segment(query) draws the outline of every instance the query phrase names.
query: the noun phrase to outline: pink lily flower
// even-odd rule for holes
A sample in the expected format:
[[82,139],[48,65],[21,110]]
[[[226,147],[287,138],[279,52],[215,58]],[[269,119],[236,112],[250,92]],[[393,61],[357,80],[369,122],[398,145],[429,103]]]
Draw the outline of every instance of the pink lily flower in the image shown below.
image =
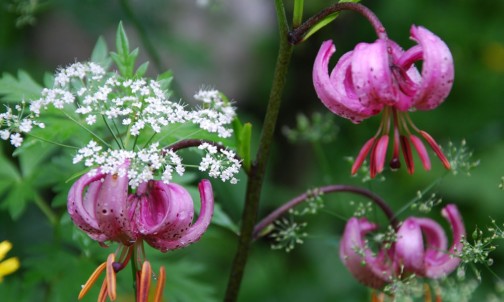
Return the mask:
[[202,180],[199,185],[199,190],[201,198],[201,207],[199,216],[195,223],[192,223],[194,211],[192,199],[187,190],[177,184],[166,184],[161,181],[151,181],[140,186],[135,195],[130,195],[130,201],[137,206],[134,217],[135,222],[138,229],[138,234],[151,246],[163,252],[184,247],[194,242],[199,240],[210,224],[213,211],[213,194],[211,185],[208,180]]
[[[184,247],[198,240],[209,226],[213,213],[213,192],[209,180],[202,180],[199,185],[201,200],[201,208],[199,218],[193,223],[194,210],[192,199],[187,190],[177,184],[165,184],[160,181],[151,181],[141,184],[135,193],[128,195],[128,176],[104,174],[99,169],[97,174],[86,174],[74,183],[70,190],[68,197],[68,211],[75,224],[92,238],[102,244],[106,241],[114,241],[119,242],[125,246],[132,246],[135,242],[143,240],[155,248],[163,252]],[[126,169],[128,164],[124,163]]]
[[[126,201],[128,194],[128,180],[127,176],[122,176],[106,174],[98,170],[98,172],[92,174],[88,173],[84,175],[73,184],[69,192],[67,205],[68,211],[74,223],[92,238],[102,244],[106,241],[113,241],[120,242],[125,245],[131,245],[137,238],[131,222],[131,218],[128,214],[129,210]],[[123,168],[128,166],[128,163],[124,163]]]
[[449,249],[446,235],[438,223],[428,218],[420,218],[412,217],[408,218],[402,223],[397,232],[397,239],[389,249],[381,248],[376,256],[365,243],[365,235],[377,229],[376,225],[363,218],[359,219],[354,217],[347,222],[340,244],[340,258],[353,276],[364,285],[377,289],[381,289],[395,277],[404,277],[414,273],[418,276],[434,279],[443,277],[451,273],[458,267],[460,260],[456,255],[463,247],[461,241],[466,233],[460,213],[455,205],[450,204],[443,208],[441,213],[450,223],[453,234],[453,243]]
[[[405,51],[393,41],[383,37],[372,43],[359,43],[353,51],[348,52],[341,57],[332,71],[328,72],[329,60],[336,50],[335,46],[330,40],[323,43],[315,60],[313,71],[313,82],[317,95],[330,111],[355,123],[359,123],[363,120],[383,111],[383,118],[379,129],[375,136],[366,142],[359,153],[352,168],[352,174],[356,173],[370,152],[370,173],[372,178],[383,170],[385,161],[392,121],[393,125],[393,155],[389,166],[394,169],[400,168],[399,147],[400,145],[409,174],[415,172],[411,148],[411,143],[418,154],[425,169],[430,170],[431,166],[428,154],[422,141],[410,132],[410,127],[426,140],[446,168],[450,169],[450,164],[439,146],[429,134],[417,128],[409,118],[408,111],[415,110],[431,110],[440,105],[447,97],[452,87],[454,75],[453,58],[446,44],[438,37],[423,27],[411,26],[411,38],[419,44]],[[413,64],[422,60],[421,74]]]

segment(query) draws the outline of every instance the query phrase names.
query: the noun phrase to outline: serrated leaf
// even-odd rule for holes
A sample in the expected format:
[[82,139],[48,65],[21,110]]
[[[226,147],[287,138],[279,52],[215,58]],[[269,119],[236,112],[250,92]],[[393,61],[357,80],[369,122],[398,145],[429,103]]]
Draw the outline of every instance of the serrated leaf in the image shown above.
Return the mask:
[[109,53],[108,48],[106,42],[104,38],[100,36],[97,41],[93,50],[92,53],[90,60],[98,64],[104,68],[104,69],[108,69],[110,66],[111,62],[111,58],[109,57]]
[[22,70],[18,70],[17,79],[16,77],[5,72],[0,79],[0,95],[4,95],[0,98],[4,101],[9,102],[20,102],[24,100],[36,99],[40,97],[42,88],[39,84],[34,81],[29,74]]

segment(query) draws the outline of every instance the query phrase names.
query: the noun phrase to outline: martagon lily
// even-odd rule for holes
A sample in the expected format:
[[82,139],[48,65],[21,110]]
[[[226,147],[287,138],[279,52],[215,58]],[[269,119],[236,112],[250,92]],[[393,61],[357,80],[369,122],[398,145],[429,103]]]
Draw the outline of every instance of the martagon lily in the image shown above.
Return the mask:
[[[108,242],[118,242],[119,246],[116,252],[109,255],[108,260],[100,265],[82,288],[79,299],[84,296],[102,272],[107,271],[98,300],[104,302],[107,296],[114,301],[116,297],[115,274],[121,270],[133,259],[136,272],[137,301],[147,301],[152,275],[151,265],[145,258],[143,241],[163,252],[182,248],[200,239],[210,223],[213,212],[213,192],[209,180],[202,180],[199,185],[201,200],[201,209],[197,220],[193,224],[194,209],[192,199],[186,189],[175,183],[167,184],[161,181],[152,180],[139,185],[135,192],[128,193],[129,188],[127,175],[107,174],[98,169],[92,173],[87,173],[75,182],[69,191],[68,200],[68,211],[74,223],[92,238],[104,246]],[[163,267],[161,267],[154,301],[161,301],[165,272]],[[118,170],[127,171],[129,163],[125,162]]]
[[[393,129],[393,152],[390,167],[397,170],[400,166],[399,153],[401,148],[409,174],[414,173],[414,167],[411,144],[416,150],[424,168],[430,171],[431,165],[427,151],[421,139],[412,133],[410,128],[420,135],[431,147],[446,168],[450,169],[450,163],[435,140],[426,132],[418,129],[411,121],[407,111],[418,110],[431,110],[440,105],[447,97],[452,87],[454,76],[453,58],[448,47],[438,36],[421,26],[411,26],[411,39],[419,43],[405,51],[395,42],[387,38],[383,27],[376,29],[381,35],[374,43],[360,43],[351,51],[346,53],[341,57],[332,71],[328,72],[329,61],[336,49],[332,41],[325,41],[320,48],[313,67],[313,82],[317,95],[326,107],[335,114],[357,123],[383,111],[381,124],[376,134],[365,143],[355,160],[351,173],[356,173],[370,152],[370,176],[374,177],[384,169],[386,155],[389,142],[389,132]],[[422,69],[420,73],[413,64],[422,60]]]
[[460,263],[457,253],[462,251],[463,245],[461,241],[466,234],[465,229],[460,213],[455,205],[450,204],[443,208],[441,212],[443,216],[450,223],[453,234],[453,244],[448,248],[448,241],[445,233],[440,225],[431,219],[425,218],[410,217],[403,221],[396,233],[396,240],[387,248],[383,247],[375,254],[366,244],[365,235],[373,231],[377,230],[378,226],[364,218],[353,217],[347,222],[340,245],[340,258],[353,276],[366,286],[377,289],[381,289],[395,278],[402,278],[412,274],[422,277],[433,279],[444,277],[454,271]]

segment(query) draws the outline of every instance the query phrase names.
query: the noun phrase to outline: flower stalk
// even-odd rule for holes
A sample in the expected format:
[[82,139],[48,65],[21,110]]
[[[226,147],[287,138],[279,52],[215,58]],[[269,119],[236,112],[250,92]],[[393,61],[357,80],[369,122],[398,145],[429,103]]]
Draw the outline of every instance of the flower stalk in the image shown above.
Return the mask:
[[282,0],[275,0],[275,7],[278,21],[280,41],[279,49],[267,109],[262,128],[258,151],[256,155],[256,160],[251,166],[248,179],[240,235],[238,242],[238,247],[232,265],[225,297],[225,301],[236,301],[237,299],[248,256],[250,245],[253,240],[252,236],[257,218],[261,191],[263,183],[266,166],[270,153],[270,149],[275,129],[283,92],[286,81],[286,77],[293,49],[293,45],[289,44],[288,37],[289,29]]
[[[362,188],[348,185],[331,185],[317,188],[309,191],[311,192],[315,192],[319,195],[331,193],[345,192],[363,196],[370,199],[372,201],[382,210],[389,220],[391,225],[395,228],[397,228],[398,224],[397,218],[395,217],[394,213],[384,200],[377,195],[370,191]],[[296,197],[285,203],[256,224],[253,234],[254,240],[260,238],[263,230],[273,223],[273,222],[286,213],[291,209],[310,198],[314,194],[305,193]]]

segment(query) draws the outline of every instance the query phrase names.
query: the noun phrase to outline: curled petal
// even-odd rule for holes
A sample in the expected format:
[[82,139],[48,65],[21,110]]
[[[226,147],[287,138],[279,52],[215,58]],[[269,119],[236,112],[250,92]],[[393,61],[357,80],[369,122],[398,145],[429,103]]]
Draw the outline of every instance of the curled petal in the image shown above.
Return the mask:
[[376,225],[372,224],[364,218],[359,220],[353,216],[347,223],[340,243],[340,258],[353,276],[362,283],[367,286],[378,289],[382,288],[385,284],[389,282],[391,275],[391,270],[383,251],[376,257],[373,256],[371,251],[365,246],[364,239],[365,234],[376,229]]
[[[67,202],[67,209],[73,221],[78,227],[89,235],[93,239],[100,242],[103,242],[110,239],[107,235],[102,232],[98,224],[96,214],[96,199],[102,185],[101,179],[104,179],[105,175],[99,171],[95,174],[86,174],[79,178],[72,186],[69,192]],[[88,188],[86,193],[85,191],[86,187]]]
[[[158,236],[149,236],[144,239],[152,246],[164,252],[184,247],[198,240],[206,230],[210,224],[213,213],[213,205],[214,203],[212,187],[208,180],[202,180],[199,185],[199,189],[201,201],[201,207],[199,216],[195,223],[182,231],[182,235],[176,239],[162,238]],[[181,186],[181,188],[185,191]]]
[[136,220],[138,231],[143,235],[147,237],[154,237],[169,240],[179,239],[187,230],[192,223],[194,210],[192,198],[187,191],[182,186],[172,183],[167,185],[161,181],[150,181],[148,191],[141,199]]
[[395,254],[399,262],[398,264],[403,266],[405,272],[414,273],[419,273],[423,272],[424,262],[424,248],[422,232],[419,224],[417,223],[416,218],[408,218],[402,224],[397,233],[397,240],[395,246]]
[[[422,78],[419,89],[413,98],[413,102],[416,108],[422,110],[429,110],[434,108],[441,104],[448,95],[453,85],[454,73],[454,67],[452,55],[447,45],[437,36],[423,27],[412,26],[411,31],[411,38],[419,43],[423,60],[422,67]],[[409,54],[413,57],[419,57],[418,53]]]
[[384,104],[389,105],[394,105],[397,99],[393,83],[393,76],[390,68],[389,55],[387,49],[387,41],[380,39],[375,42],[370,44],[366,43],[359,43],[355,48],[353,52],[351,68],[353,84],[356,93],[360,102],[367,107],[372,107],[379,112]]
[[[135,238],[128,215],[128,177],[125,175],[123,176],[107,174],[98,193],[96,201],[96,216],[100,230],[111,240],[121,242],[125,245],[130,245],[134,242]],[[123,166],[127,167],[130,163],[124,163]]]
[[[466,235],[465,228],[460,214],[456,206],[452,204],[450,204],[441,210],[443,217],[447,219],[451,226],[453,234],[453,244],[448,251],[441,252],[433,247],[428,247],[426,254],[425,265],[425,276],[431,278],[438,278],[446,276],[456,269],[460,262],[460,258],[455,255],[462,250],[463,246],[461,242],[462,238]],[[430,242],[427,236],[427,245],[429,246]]]
[[[347,71],[351,61],[351,53],[345,54],[340,60],[332,72],[331,77],[329,76],[328,67],[329,60],[336,49],[331,41],[325,41],[322,45],[317,55],[313,69],[313,81],[316,92],[318,96],[326,107],[334,113],[342,117],[349,119],[354,123],[358,123],[364,119],[379,112],[372,112],[360,103],[356,97],[351,92],[352,88],[348,80],[344,80],[348,75]],[[334,80],[335,77],[339,80]]]

